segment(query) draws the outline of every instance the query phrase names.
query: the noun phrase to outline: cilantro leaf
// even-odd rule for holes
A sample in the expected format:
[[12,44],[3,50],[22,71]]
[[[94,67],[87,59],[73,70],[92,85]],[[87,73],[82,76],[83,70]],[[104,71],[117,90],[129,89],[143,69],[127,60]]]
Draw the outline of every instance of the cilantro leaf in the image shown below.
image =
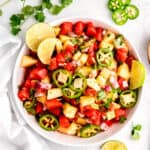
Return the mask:
[[24,15],[29,16],[33,14],[34,12],[34,7],[33,7],[29,5],[26,6],[21,9],[23,10],[21,10]]
[[21,24],[21,23],[24,19],[24,15],[22,14],[15,14],[10,17],[10,22],[11,26],[16,26]]
[[34,17],[35,17],[35,19],[39,22],[43,22],[45,20],[45,16],[43,12],[41,11],[39,12],[37,12]]
[[61,0],[61,5],[62,3],[63,7],[65,7],[69,5],[74,1],[72,0]]
[[132,128],[135,130],[140,131],[142,128],[143,127],[139,124],[138,124]]
[[49,10],[49,12],[53,14],[53,15],[57,15],[58,14],[62,11],[63,7],[58,5],[53,5]]
[[21,30],[22,29],[18,26],[14,26],[11,28],[11,32],[13,35],[17,35]]
[[119,118],[119,122],[122,123],[123,123],[128,119],[126,117],[122,116]]
[[42,7],[45,8],[50,9],[52,6],[52,4],[50,0],[42,0]]

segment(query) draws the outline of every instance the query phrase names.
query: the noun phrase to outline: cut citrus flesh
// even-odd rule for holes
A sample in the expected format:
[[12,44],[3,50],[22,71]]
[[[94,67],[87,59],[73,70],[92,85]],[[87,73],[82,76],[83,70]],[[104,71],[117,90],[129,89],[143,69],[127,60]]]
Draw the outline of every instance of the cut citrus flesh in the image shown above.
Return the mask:
[[121,142],[116,140],[114,140],[106,142],[102,145],[101,150],[127,150],[127,148],[124,143]]
[[130,83],[130,89],[136,89],[142,86],[144,82],[146,76],[146,72],[145,68],[143,64],[136,60],[134,60],[133,59],[131,68]]
[[55,32],[53,27],[48,24],[44,23],[39,23],[32,25],[28,30],[26,33],[26,43],[29,48],[33,51],[36,52],[39,44],[40,44],[40,42],[47,38],[54,37],[56,36]]
[[51,57],[55,49],[56,44],[57,40],[56,38],[49,38],[47,39],[46,39],[40,43],[39,48],[38,46],[37,54],[40,60],[43,64],[49,64],[50,62]]

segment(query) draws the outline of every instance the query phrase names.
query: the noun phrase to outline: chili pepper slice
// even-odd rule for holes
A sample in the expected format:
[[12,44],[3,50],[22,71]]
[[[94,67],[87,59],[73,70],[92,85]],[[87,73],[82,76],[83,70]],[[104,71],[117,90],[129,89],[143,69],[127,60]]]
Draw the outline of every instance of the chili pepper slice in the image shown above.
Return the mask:
[[122,25],[126,23],[128,19],[128,17],[125,11],[121,9],[119,9],[115,10],[112,14],[112,18],[114,22],[118,25]]
[[103,48],[101,49],[96,53],[96,57],[97,63],[98,63],[100,67],[107,67],[111,65],[113,58],[113,54],[109,49]]
[[46,115],[42,115],[39,119],[39,125],[44,129],[48,131],[54,131],[59,127],[59,123],[57,119],[54,115],[50,114],[44,114]]
[[130,108],[134,106],[136,104],[137,100],[137,96],[135,91],[129,90],[125,90],[127,91],[123,91],[120,95],[120,104],[125,108]]
[[122,0],[122,4],[125,5],[129,5],[131,1],[132,0]]
[[80,129],[80,136],[84,138],[86,138],[96,135],[100,130],[100,126],[92,125],[93,124],[89,124],[87,125],[86,125]]
[[82,74],[78,73],[76,73],[75,75],[74,73],[72,80],[73,78],[73,82],[71,83],[73,83],[70,87],[74,90],[80,91],[84,91],[86,89],[87,85],[86,79]]
[[23,105],[25,109],[28,109],[34,107],[35,103],[35,98],[32,98],[32,100],[27,100],[23,102]]
[[81,96],[82,92],[83,91],[72,90],[74,89],[68,88],[63,88],[62,90],[63,96],[64,96],[71,99],[78,98]]
[[26,108],[27,112],[32,115],[36,115],[36,111],[35,108]]
[[127,15],[128,18],[132,20],[137,18],[139,15],[139,9],[134,5],[129,5],[125,7],[125,11]]
[[123,4],[122,1],[123,0],[109,0],[108,3],[108,8],[112,11],[114,11],[121,8]]
[[52,77],[52,78],[54,82],[59,88],[63,88],[71,84],[72,78],[72,76],[70,72],[64,69],[57,69],[57,70],[53,72]]

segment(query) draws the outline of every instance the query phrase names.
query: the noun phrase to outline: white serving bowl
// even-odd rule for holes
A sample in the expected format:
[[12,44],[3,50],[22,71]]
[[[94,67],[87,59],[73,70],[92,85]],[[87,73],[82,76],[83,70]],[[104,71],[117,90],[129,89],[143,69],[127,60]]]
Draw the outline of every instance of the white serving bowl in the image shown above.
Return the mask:
[[[102,132],[90,138],[80,138],[75,136],[71,136],[59,133],[60,132],[50,132],[46,131],[40,127],[36,121],[34,116],[28,114],[24,108],[23,107],[22,103],[19,99],[17,95],[18,91],[18,84],[19,86],[22,82],[24,75],[24,69],[20,67],[20,63],[21,59],[24,54],[28,53],[28,49],[26,45],[24,44],[17,58],[13,74],[12,83],[12,88],[14,97],[13,101],[14,100],[17,106],[19,111],[23,118],[32,129],[39,134],[48,140],[52,141],[53,142],[65,145],[76,146],[87,146],[99,144],[104,140],[105,140],[109,137],[116,134],[119,131],[130,121],[138,106],[139,102],[141,98],[142,88],[139,90],[138,101],[135,107],[131,109],[128,113],[127,121],[123,124],[114,124],[111,128],[104,132]],[[81,20],[86,22],[91,21],[95,24],[93,25],[101,26],[108,29],[112,30],[115,32],[120,33],[117,31],[112,27],[98,20],[97,20],[90,18],[63,18],[65,19],[60,19],[52,22],[49,24],[54,25],[58,25],[65,21],[70,21],[75,22]],[[132,55],[133,54],[139,61],[140,59],[136,51],[127,39],[126,39],[129,44],[130,50]]]

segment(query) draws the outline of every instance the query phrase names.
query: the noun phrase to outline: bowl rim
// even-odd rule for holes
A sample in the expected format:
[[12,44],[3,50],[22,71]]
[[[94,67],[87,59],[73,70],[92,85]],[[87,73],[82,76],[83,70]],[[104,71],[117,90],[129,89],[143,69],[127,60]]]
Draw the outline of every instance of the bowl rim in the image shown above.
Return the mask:
[[[76,144],[69,143],[65,143],[60,140],[61,141],[56,141],[52,138],[46,137],[43,131],[43,133],[39,131],[38,130],[38,129],[33,127],[29,119],[25,117],[25,116],[23,113],[23,106],[21,111],[20,109],[19,102],[17,102],[18,100],[15,90],[16,82],[15,84],[15,79],[16,73],[19,68],[17,66],[20,62],[20,58],[23,54],[25,48],[27,48],[26,44],[24,43],[17,57],[14,67],[11,83],[12,87],[11,87],[12,89],[13,99],[18,109],[20,114],[29,127],[35,131],[37,133],[46,139],[57,144],[60,144],[66,146],[76,146],[74,147],[90,146],[97,145],[117,134],[118,132],[122,131],[124,127],[128,124],[135,114],[136,111],[139,106],[140,100],[141,102],[142,92],[143,87],[141,88],[138,96],[138,100],[135,107],[134,107],[132,111],[133,111],[129,118],[116,132],[111,135],[107,135],[109,136],[107,137],[102,140],[97,141],[99,142],[94,142],[86,144],[82,143]],[[52,25],[58,25],[63,22],[66,21],[70,21],[77,20],[86,21],[98,22],[99,24],[103,24],[104,27],[110,29],[115,32],[118,33],[122,34],[127,42],[129,46],[132,50],[136,56],[136,57],[140,62],[141,60],[141,59],[136,49],[131,42],[131,40],[129,43],[129,41],[123,33],[118,29],[114,26],[104,22],[99,19],[91,17],[63,17],[65,18],[57,19],[48,24]],[[68,134],[67,136],[69,136]]]

